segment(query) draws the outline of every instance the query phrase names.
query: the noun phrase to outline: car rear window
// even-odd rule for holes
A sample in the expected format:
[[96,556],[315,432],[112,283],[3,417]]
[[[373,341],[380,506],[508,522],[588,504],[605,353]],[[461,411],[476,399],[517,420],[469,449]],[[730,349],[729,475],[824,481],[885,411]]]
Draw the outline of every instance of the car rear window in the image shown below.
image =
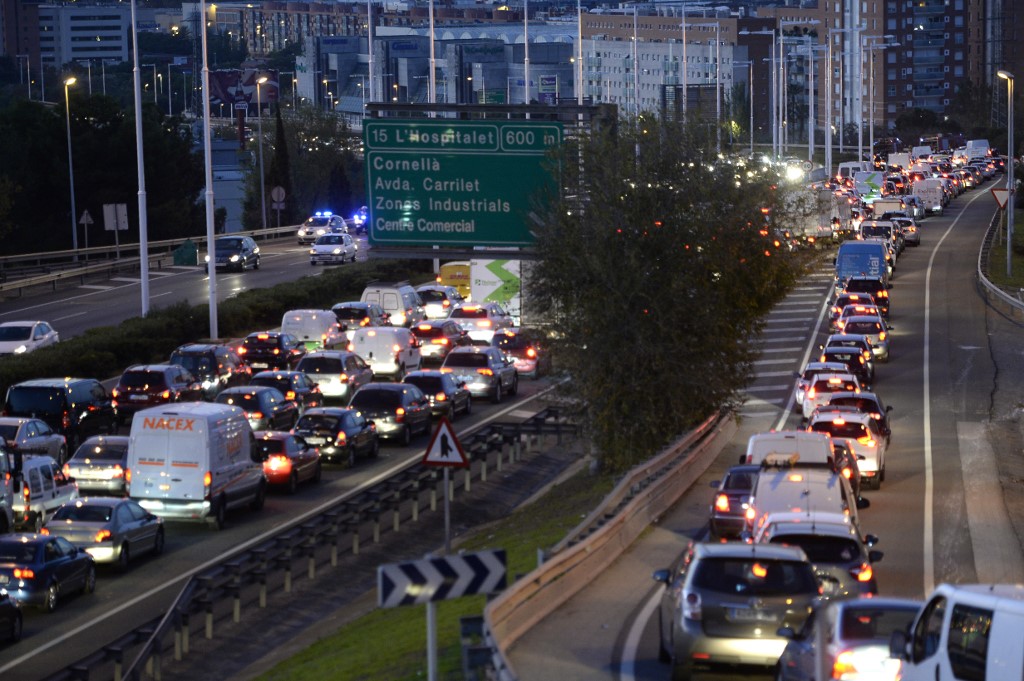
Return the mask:
[[844,607],[840,627],[840,637],[844,640],[873,640],[888,641],[894,631],[906,631],[916,615],[916,608],[890,609],[872,607],[868,606],[862,607]]
[[256,441],[255,446],[257,452],[263,455],[281,454],[285,452],[285,444],[283,440],[275,439],[260,439]]
[[130,371],[124,373],[120,379],[120,383],[123,387],[140,388],[154,387],[158,389],[166,387],[166,377],[162,371]]
[[442,329],[440,327],[429,325],[423,326],[415,326],[412,330],[413,334],[420,338],[439,338],[444,336]]
[[208,375],[214,372],[216,364],[212,359],[210,355],[206,353],[198,354],[173,352],[169,362],[183,367],[195,375],[200,376]]
[[221,392],[216,398],[216,402],[222,404],[234,405],[239,407],[246,411],[259,410],[259,400],[257,394],[252,392],[240,393],[225,393]]
[[861,555],[857,543],[848,538],[808,534],[789,534],[774,536],[770,543],[801,547],[811,563],[842,563],[855,560]]
[[7,412],[14,414],[57,414],[62,412],[65,404],[64,391],[58,388],[40,387],[24,387],[14,386],[9,391],[7,397]]
[[878,322],[857,321],[852,321],[846,324],[845,330],[850,333],[864,335],[873,335],[881,333],[882,329]]
[[419,296],[424,303],[439,303],[447,300],[446,292],[433,290],[426,290],[424,291],[418,291]]
[[304,414],[295,425],[295,431],[312,431],[327,430],[332,431],[337,430],[339,423],[339,419],[336,415],[322,414]]
[[719,593],[740,596],[780,596],[811,593],[817,593],[819,588],[809,564],[795,561],[741,559],[737,558],[710,558],[699,560],[692,583],[694,587]]
[[815,382],[814,387],[815,391],[819,393],[824,392],[852,392],[857,389],[856,385],[843,381],[836,383],[832,383],[827,379],[822,379]]
[[757,478],[756,474],[747,470],[728,473],[724,482],[723,487],[730,490],[751,490]]
[[310,374],[340,374],[344,372],[341,359],[330,357],[306,357],[297,365],[297,370]]
[[250,383],[251,386],[263,386],[276,388],[284,394],[293,389],[290,379],[283,377],[279,379],[278,378],[264,377],[256,377]]
[[349,321],[351,320],[360,321],[368,316],[366,309],[348,307],[346,308],[338,308],[334,309],[335,315],[339,321]]
[[466,367],[475,368],[487,366],[487,355],[476,353],[451,353],[445,361],[444,366],[449,367]]
[[279,348],[280,341],[278,336],[252,336],[246,338],[243,342],[244,347],[249,350],[271,350]]
[[34,562],[37,551],[37,544],[24,544],[23,542],[14,540],[7,540],[0,542],[0,562],[9,563],[29,563]]
[[110,521],[113,509],[109,506],[78,504],[69,503],[62,506],[56,511],[52,519],[64,521],[97,522],[105,523]]
[[459,308],[452,311],[450,315],[451,318],[488,318],[487,310],[484,308]]
[[105,443],[101,444],[91,443],[87,442],[81,445],[75,453],[73,458],[79,460],[87,458],[94,461],[99,460],[107,460],[120,462],[127,453],[127,444],[113,444]]
[[884,237],[888,238],[891,237],[891,229],[889,226],[871,225],[862,224],[861,229],[863,236],[870,238],[871,237]]
[[841,406],[848,406],[853,407],[862,412],[866,413],[870,413],[879,411],[876,403],[871,400],[861,398],[847,397],[835,398],[830,401],[830,405]]
[[[811,427],[811,431],[827,433],[836,438],[841,438],[858,439],[864,437],[870,437],[870,433],[864,424],[857,422],[851,422],[841,418],[832,420],[815,422]],[[840,420],[842,423],[835,422]]]
[[846,287],[847,291],[856,292],[862,292],[872,294],[878,292],[884,288],[880,281],[870,280],[860,280],[852,279],[846,283]]
[[443,389],[443,383],[441,378],[436,376],[410,376],[405,379],[404,382],[414,385],[421,389],[425,393],[430,393],[441,392]]
[[389,390],[371,390],[361,389],[354,396],[350,404],[351,408],[368,409],[389,409],[398,407],[401,403],[401,396],[398,392]]
[[524,349],[531,345],[530,339],[520,334],[496,334],[492,340],[492,345],[499,348],[507,350]]

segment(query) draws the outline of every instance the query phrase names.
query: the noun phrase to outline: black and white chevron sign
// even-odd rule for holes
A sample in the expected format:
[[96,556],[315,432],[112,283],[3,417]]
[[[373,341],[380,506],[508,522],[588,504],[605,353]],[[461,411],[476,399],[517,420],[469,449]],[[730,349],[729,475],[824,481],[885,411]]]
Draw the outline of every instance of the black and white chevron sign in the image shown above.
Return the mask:
[[507,582],[506,551],[498,550],[424,559],[416,561],[381,565],[378,569],[378,597],[379,607],[388,608],[457,598],[462,596],[493,593],[505,589]]

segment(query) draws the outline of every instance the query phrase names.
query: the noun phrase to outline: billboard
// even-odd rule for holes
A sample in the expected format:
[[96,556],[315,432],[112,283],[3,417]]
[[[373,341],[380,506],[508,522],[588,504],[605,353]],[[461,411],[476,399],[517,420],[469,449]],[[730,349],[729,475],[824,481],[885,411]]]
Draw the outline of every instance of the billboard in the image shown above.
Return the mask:
[[271,70],[247,69],[245,70],[223,70],[211,71],[209,75],[210,85],[210,105],[214,108],[221,104],[232,106],[236,103],[245,103],[255,106],[257,102],[257,80],[265,75],[269,80],[260,86],[260,96],[263,103],[277,102],[279,95],[279,77],[277,71]]

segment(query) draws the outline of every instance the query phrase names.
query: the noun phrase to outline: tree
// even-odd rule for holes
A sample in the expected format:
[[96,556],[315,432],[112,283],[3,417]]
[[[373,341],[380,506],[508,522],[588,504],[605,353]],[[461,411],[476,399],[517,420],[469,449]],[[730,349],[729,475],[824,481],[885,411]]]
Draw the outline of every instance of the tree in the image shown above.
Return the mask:
[[617,137],[601,130],[566,143],[555,164],[562,194],[538,205],[537,260],[526,278],[528,305],[553,323],[558,364],[573,378],[564,389],[582,406],[584,425],[605,469],[621,471],[652,455],[666,443],[722,406],[739,402],[739,391],[749,380],[756,349],[749,341],[757,335],[762,315],[795,278],[797,269],[771,238],[762,208],[772,211],[781,201],[772,172],[715,161],[714,144],[694,128],[646,117],[636,125],[619,120]]
[[279,212],[279,219],[282,224],[295,224],[300,218],[293,209],[294,204],[290,157],[285,129],[280,107],[276,107],[275,112],[275,133],[273,151],[268,172],[267,182],[270,187],[281,186],[285,191],[285,207]]

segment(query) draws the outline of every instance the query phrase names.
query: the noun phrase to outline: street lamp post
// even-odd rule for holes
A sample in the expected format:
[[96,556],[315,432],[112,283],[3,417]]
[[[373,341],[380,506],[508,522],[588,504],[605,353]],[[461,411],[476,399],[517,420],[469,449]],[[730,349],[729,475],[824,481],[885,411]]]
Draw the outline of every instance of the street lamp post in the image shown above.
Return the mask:
[[259,146],[259,162],[260,178],[261,200],[261,209],[262,229],[267,230],[267,216],[265,202],[266,193],[265,190],[265,179],[263,153],[262,114],[261,86],[269,80],[266,76],[262,76],[257,81],[257,108],[258,124]]
[[1007,159],[1008,163],[1007,182],[1007,254],[1006,258],[1007,278],[1012,277],[1012,246],[1014,223],[1015,188],[1014,183],[1014,153],[1015,149],[1014,138],[1014,74],[1004,70],[997,71],[998,77],[1007,81],[1008,103],[1008,130]]
[[68,87],[76,83],[76,77],[70,77],[64,80],[64,88],[66,108],[67,136],[70,191],[71,212],[72,240],[72,247],[75,252],[74,256],[74,260],[78,261],[78,245],[74,180],[71,138],[69,97]]

